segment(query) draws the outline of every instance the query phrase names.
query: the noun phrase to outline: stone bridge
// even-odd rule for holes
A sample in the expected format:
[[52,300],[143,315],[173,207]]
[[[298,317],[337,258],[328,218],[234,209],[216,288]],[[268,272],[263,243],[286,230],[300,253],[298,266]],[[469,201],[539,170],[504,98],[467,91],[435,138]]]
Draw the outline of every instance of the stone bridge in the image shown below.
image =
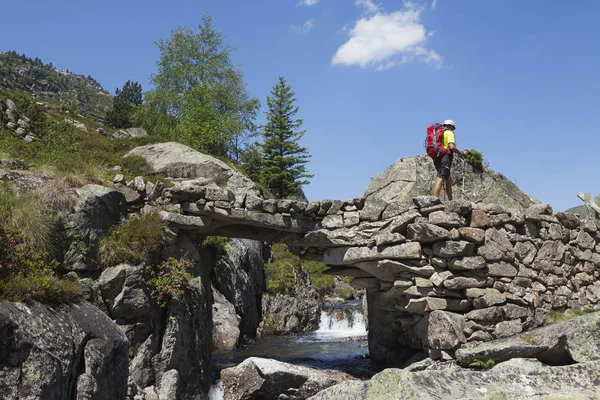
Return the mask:
[[458,348],[501,337],[507,337],[543,324],[550,311],[568,308],[597,307],[600,300],[600,221],[582,221],[574,214],[556,213],[546,204],[538,204],[525,209],[506,209],[497,205],[474,204],[466,201],[441,202],[438,198],[423,195],[407,202],[355,199],[346,201],[328,200],[304,202],[289,200],[266,200],[247,192],[237,192],[207,184],[202,178],[176,182],[175,187],[166,189],[162,196],[168,205],[160,212],[173,228],[184,230],[192,234],[240,237],[266,241],[278,241],[305,249],[304,256],[324,261],[331,274],[353,277],[353,284],[367,290],[370,353],[374,360],[393,364],[415,349],[427,349],[433,358],[449,356]]

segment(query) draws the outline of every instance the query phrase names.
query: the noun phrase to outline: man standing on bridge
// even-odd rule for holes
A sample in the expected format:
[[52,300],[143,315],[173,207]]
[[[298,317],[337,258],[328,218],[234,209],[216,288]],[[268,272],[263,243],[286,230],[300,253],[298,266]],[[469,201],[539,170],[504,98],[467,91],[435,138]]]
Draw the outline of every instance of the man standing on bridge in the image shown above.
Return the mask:
[[450,173],[454,153],[467,155],[467,152],[462,152],[456,147],[454,131],[456,127],[454,120],[447,120],[442,124],[444,125],[443,140],[443,145],[446,150],[444,154],[439,157],[433,159],[434,165],[436,169],[437,173],[436,181],[434,187],[433,195],[439,197],[442,185],[442,183],[445,183],[446,192],[449,200],[452,200],[452,179]]

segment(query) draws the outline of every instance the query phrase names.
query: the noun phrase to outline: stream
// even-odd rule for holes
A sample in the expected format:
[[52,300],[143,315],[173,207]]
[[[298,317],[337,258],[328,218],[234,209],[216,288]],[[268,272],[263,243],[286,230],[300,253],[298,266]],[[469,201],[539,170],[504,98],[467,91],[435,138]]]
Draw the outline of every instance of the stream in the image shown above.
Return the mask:
[[[217,371],[237,365],[247,358],[252,357],[270,358],[292,364],[305,366],[313,368],[339,370],[363,379],[370,378],[375,372],[367,356],[368,350],[365,324],[361,300],[353,300],[342,304],[324,305],[321,314],[320,325],[317,331],[303,334],[279,336],[266,336],[258,339],[253,343],[239,350],[229,357],[214,358],[213,363]],[[218,380],[211,388],[209,394],[209,400],[223,400],[222,384]]]

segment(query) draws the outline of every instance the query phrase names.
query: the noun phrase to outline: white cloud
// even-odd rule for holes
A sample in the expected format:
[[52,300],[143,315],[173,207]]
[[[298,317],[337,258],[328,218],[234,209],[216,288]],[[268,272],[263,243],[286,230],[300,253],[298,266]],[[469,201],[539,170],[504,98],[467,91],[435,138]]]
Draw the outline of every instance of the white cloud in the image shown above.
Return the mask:
[[310,32],[314,25],[314,19],[308,19],[304,24],[300,26],[294,25],[290,26],[290,29],[297,32],[302,34],[306,34]]
[[[427,39],[430,35],[420,21],[422,9],[411,3],[405,3],[405,10],[389,13],[381,12],[379,6],[374,14],[361,17],[350,31],[348,41],[338,48],[332,60],[332,65],[358,65],[362,67],[372,67],[378,70],[388,69],[403,63],[416,62],[422,62],[440,68],[443,64],[443,58],[436,52],[425,47]],[[364,5],[365,3],[374,4],[369,0],[356,0],[356,4]],[[368,11],[372,9],[367,6]]]
[[438,0],[432,0],[431,7],[432,9],[436,9]]
[[312,6],[316,5],[319,1],[320,0],[302,0],[301,3],[301,5],[309,7]]
[[381,7],[375,4],[370,0],[355,0],[355,5],[365,7],[368,13],[375,13],[379,12],[380,8]]

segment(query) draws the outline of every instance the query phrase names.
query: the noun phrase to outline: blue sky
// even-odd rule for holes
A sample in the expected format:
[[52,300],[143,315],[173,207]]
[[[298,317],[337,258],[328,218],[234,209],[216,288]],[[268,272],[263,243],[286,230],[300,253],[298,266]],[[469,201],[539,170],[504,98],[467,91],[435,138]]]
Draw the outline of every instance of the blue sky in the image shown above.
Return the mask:
[[421,153],[426,125],[449,118],[457,122],[457,146],[481,151],[491,168],[516,182],[521,189],[559,211],[582,203],[575,197],[578,192],[600,193],[598,166],[600,67],[600,24],[600,2],[592,0],[565,2],[538,0],[431,0],[418,2],[357,0],[223,0],[169,1],[107,0],[102,2],[25,0],[3,4],[0,51],[13,50],[80,74],[91,75],[112,93],[128,79],[139,81],[147,91],[159,55],[155,40],[167,37],[177,25],[196,27],[206,11],[214,17],[215,27],[227,37],[228,43],[241,46],[233,57],[242,67],[250,92],[265,104],[265,98],[281,74],[294,88],[306,132],[303,142],[313,157],[307,168],[316,175],[305,189],[308,199],[346,199],[360,196],[370,179],[400,158]]

